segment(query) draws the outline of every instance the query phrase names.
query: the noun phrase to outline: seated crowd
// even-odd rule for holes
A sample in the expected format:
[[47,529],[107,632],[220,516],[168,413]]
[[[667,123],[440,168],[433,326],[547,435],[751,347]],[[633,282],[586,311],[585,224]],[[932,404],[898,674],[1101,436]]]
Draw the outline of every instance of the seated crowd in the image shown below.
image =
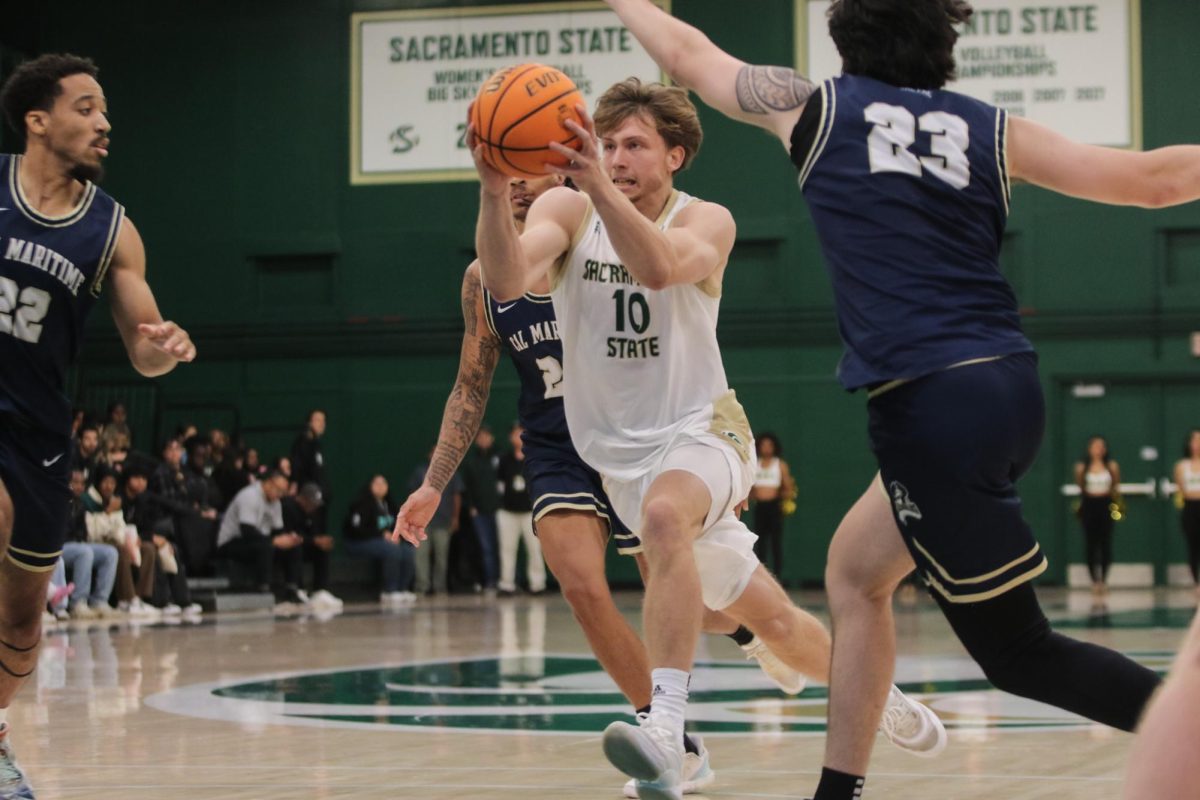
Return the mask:
[[[336,546],[326,516],[327,483],[321,441],[325,427],[325,413],[313,410],[289,453],[264,465],[255,449],[217,429],[201,435],[193,425],[182,426],[151,455],[135,447],[123,404],[113,403],[103,423],[93,422],[84,411],[76,412],[71,453],[71,516],[65,544],[47,597],[47,614],[57,619],[155,618],[197,616],[202,610],[191,598],[188,577],[227,577],[234,588],[273,593],[279,609],[342,609],[342,601],[329,591],[330,562]],[[351,502],[342,527],[341,552],[350,557],[378,562],[381,574],[380,601],[386,605],[405,605],[431,587],[418,580],[413,546],[389,541],[397,510],[385,475],[375,474]],[[311,564],[311,590],[304,590],[305,563]],[[478,561],[460,547],[462,560]]]

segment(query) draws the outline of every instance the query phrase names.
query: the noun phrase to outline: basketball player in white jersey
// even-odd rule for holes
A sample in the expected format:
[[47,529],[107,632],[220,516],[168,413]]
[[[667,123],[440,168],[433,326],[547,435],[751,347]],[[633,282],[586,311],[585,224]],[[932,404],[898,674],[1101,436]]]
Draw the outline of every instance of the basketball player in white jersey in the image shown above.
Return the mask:
[[[509,214],[507,178],[486,165],[479,147],[473,149],[483,188],[476,240],[484,285],[501,302],[518,298],[548,275],[564,350],[565,407],[572,438],[582,458],[600,473],[614,510],[640,532],[647,564],[644,628],[654,687],[651,712],[640,728],[616,721],[604,733],[605,752],[614,765],[633,778],[641,798],[680,798],[681,741],[691,665],[705,607],[724,612],[757,633],[778,656],[812,678],[828,680],[829,635],[816,619],[794,606],[752,553],[755,537],[733,513],[748,494],[754,472],[753,442],[746,416],[728,386],[715,335],[722,279],[736,231],[728,210],[674,190],[672,177],[693,159],[702,137],[695,109],[682,90],[630,79],[611,87],[598,102],[594,125],[582,108],[583,126],[567,123],[584,144],[579,152],[553,146],[572,161],[554,172],[571,177],[580,192],[552,189],[535,202],[519,237]],[[890,737],[904,748],[930,755],[944,747],[945,731],[932,713],[896,692]]]

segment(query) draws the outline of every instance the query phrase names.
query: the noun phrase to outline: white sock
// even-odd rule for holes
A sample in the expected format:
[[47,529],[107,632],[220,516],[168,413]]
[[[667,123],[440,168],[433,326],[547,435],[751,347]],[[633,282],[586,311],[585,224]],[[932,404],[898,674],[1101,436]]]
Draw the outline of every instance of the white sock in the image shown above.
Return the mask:
[[681,670],[666,668],[657,668],[652,670],[652,690],[650,722],[667,728],[682,742],[690,679],[689,673]]

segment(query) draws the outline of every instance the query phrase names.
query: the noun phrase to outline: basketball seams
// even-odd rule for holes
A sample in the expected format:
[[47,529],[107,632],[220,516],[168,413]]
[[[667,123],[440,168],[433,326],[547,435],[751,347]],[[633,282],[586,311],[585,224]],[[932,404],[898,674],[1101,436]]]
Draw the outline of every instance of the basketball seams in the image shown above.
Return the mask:
[[[516,106],[520,115],[514,119],[505,119],[506,114],[501,110],[510,90],[519,83],[526,82],[531,74],[535,76],[553,74],[558,70],[538,64],[528,64],[524,68],[514,66],[485,101],[491,103],[491,108],[483,109],[484,95],[480,95],[475,103],[474,116],[476,136],[484,147],[485,160],[496,168],[524,177],[536,178],[544,175],[543,164],[559,156],[546,145],[522,147],[504,145],[505,140],[513,137],[520,128],[573,94],[582,102],[582,94],[568,77],[565,81],[567,88],[531,109],[525,110],[519,107],[524,104],[514,99],[509,105]],[[571,136],[564,140],[549,138],[569,147],[579,147],[580,140],[578,136],[563,128]],[[536,135],[547,127],[547,120],[536,120],[530,131]],[[500,125],[504,126],[500,135],[494,134]]]

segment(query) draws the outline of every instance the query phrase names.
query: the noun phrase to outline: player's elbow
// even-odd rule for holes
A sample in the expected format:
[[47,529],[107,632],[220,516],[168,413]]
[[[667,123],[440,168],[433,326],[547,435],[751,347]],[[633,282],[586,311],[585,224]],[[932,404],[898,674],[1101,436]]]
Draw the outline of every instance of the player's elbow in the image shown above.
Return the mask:
[[1162,175],[1147,185],[1144,195],[1139,199],[1138,206],[1149,209],[1161,209],[1180,204],[1190,199],[1184,183],[1175,176]]
[[639,276],[638,281],[646,288],[652,290],[661,290],[666,288],[672,284],[669,273],[660,271],[656,271],[643,276]]

